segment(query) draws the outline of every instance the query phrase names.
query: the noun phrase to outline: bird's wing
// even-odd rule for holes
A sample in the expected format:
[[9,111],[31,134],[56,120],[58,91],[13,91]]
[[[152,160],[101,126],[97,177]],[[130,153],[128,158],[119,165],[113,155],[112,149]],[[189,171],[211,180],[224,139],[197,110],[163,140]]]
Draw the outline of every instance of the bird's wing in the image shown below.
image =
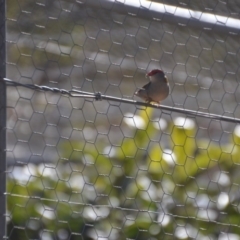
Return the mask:
[[151,86],[151,82],[148,82],[147,84],[142,87],[142,89],[146,89],[149,88],[150,84]]

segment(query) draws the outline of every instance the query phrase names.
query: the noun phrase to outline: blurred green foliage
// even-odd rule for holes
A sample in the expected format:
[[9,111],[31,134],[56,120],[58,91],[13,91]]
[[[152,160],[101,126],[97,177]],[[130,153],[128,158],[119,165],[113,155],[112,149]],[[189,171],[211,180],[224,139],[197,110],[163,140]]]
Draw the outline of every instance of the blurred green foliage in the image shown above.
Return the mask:
[[[9,171],[7,184],[8,226],[8,233],[9,239],[96,239],[100,236],[109,239],[190,239],[194,238],[199,239],[205,236],[217,238],[221,232],[228,230],[234,234],[240,235],[239,224],[239,183],[238,167],[240,162],[240,137],[234,133],[226,144],[219,146],[218,142],[196,138],[196,127],[190,119],[180,118],[182,124],[174,122],[169,122],[165,129],[156,129],[155,122],[149,120],[153,110],[148,107],[145,111],[141,111],[140,116],[144,123],[141,129],[130,126],[125,127],[134,132],[134,138],[125,138],[119,147],[109,146],[111,150],[109,154],[101,154],[95,149],[101,149],[101,147],[85,141],[81,143],[73,142],[62,147],[71,160],[65,158],[60,160],[56,159],[57,164],[25,165],[21,171],[27,173],[28,178],[23,180],[11,175],[14,171],[15,166]],[[151,140],[155,134],[168,137],[169,142],[165,142],[165,148],[157,141]],[[84,146],[83,151],[79,150],[79,146]],[[104,142],[98,142],[99,146]]]

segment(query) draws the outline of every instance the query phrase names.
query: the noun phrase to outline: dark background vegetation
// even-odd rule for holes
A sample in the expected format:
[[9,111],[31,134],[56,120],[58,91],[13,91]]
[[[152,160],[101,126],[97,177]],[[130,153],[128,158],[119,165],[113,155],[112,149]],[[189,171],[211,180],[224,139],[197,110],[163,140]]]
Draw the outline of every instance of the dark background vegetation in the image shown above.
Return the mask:
[[[175,113],[113,102],[97,102],[81,98],[71,98],[56,94],[9,87],[7,108],[7,219],[8,239],[73,239],[240,239],[239,198],[240,129],[236,124],[197,117],[189,117]],[[86,0],[82,1],[35,1],[7,0],[7,77],[18,82],[45,85],[69,90],[73,88],[91,92],[99,91],[105,94],[132,99],[135,89],[146,83],[145,73],[154,68],[162,68],[170,80],[171,94],[162,104],[240,118],[239,104],[240,100],[239,73],[240,54],[239,45],[239,25],[228,27],[228,21],[239,20],[239,3],[235,1],[228,2],[210,1],[155,1],[167,5],[162,13],[153,8],[153,1],[135,1],[133,6],[128,5],[129,1]],[[211,23],[211,19],[218,20],[218,24]],[[189,18],[185,11],[195,16]],[[207,19],[203,12],[209,14]]]

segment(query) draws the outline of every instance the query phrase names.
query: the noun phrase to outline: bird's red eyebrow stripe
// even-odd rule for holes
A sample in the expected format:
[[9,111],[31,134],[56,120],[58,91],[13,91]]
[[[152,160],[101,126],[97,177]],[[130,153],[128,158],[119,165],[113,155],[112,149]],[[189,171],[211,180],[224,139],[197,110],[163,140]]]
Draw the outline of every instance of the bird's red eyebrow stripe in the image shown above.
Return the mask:
[[146,74],[149,76],[152,76],[156,74],[157,73],[162,73],[162,71],[158,69],[155,69]]

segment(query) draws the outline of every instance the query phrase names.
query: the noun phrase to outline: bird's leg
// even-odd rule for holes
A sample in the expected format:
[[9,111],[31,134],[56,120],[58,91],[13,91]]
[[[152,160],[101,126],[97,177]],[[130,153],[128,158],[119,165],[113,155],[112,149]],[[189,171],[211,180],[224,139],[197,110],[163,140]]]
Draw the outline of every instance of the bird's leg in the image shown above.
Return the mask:
[[160,106],[160,102],[153,101],[152,99],[146,102],[152,105],[154,105],[158,107]]
[[159,107],[160,106],[160,102],[153,101],[152,98],[148,97],[145,99],[145,102],[148,104],[154,105]]
[[145,100],[145,101],[147,104],[151,104],[152,100],[150,97],[147,97]]

